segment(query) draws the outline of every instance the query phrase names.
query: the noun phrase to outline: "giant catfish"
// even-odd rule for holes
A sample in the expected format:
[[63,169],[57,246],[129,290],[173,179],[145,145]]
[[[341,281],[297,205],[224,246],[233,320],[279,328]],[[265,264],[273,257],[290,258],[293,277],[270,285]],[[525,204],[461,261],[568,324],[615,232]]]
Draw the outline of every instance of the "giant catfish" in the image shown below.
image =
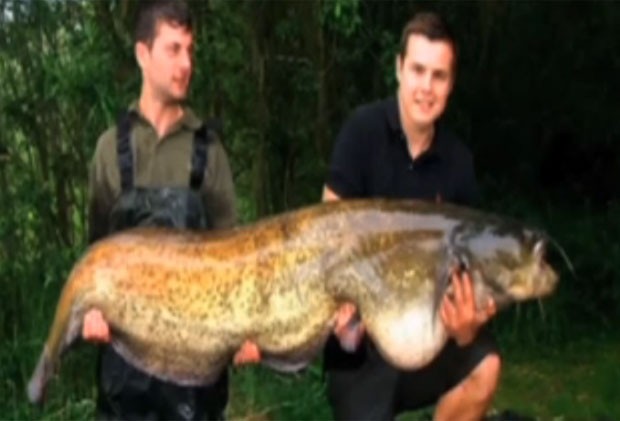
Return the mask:
[[264,363],[285,371],[307,365],[320,350],[334,327],[336,312],[343,303],[353,303],[366,330],[385,359],[400,369],[413,369],[430,362],[448,338],[437,311],[442,297],[450,292],[450,273],[456,266],[465,267],[471,276],[476,300],[481,303],[492,297],[500,309],[513,302],[540,297],[552,292],[559,278],[545,260],[546,234],[503,217],[453,205],[406,200],[367,199],[324,203],[285,213],[239,228],[217,232],[199,232],[169,229],[139,228],[112,235],[92,245],[74,267],[62,291],[50,333],[28,387],[29,400],[39,403],[43,398],[45,386],[57,366],[62,352],[79,337],[85,312],[99,308],[111,327],[112,346],[130,363],[153,376],[182,385],[203,385],[213,381],[247,340],[258,346]]

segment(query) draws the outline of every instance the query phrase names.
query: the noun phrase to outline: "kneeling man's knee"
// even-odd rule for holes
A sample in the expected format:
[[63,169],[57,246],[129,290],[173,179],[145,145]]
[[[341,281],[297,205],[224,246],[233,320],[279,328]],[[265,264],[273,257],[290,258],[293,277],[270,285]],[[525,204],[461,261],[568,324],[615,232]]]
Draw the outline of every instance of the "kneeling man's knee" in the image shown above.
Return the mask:
[[496,391],[499,381],[501,369],[501,359],[499,355],[495,353],[493,353],[486,356],[478,365],[471,374],[472,385],[476,396],[481,401],[491,400]]

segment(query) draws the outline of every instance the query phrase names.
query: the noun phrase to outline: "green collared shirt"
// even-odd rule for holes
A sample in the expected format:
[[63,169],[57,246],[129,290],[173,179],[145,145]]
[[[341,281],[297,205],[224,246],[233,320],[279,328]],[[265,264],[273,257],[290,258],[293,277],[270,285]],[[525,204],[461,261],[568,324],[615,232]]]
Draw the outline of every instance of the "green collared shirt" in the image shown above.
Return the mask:
[[[136,102],[130,106],[130,110],[138,111],[138,118],[134,121],[131,132],[131,144],[134,162],[134,185],[142,187],[189,187],[191,160],[195,130],[199,128],[202,122],[189,107],[184,107],[183,117],[174,124],[166,135],[159,140],[155,128],[139,113]],[[121,193],[117,148],[117,127],[114,126],[103,133],[98,140],[94,156],[90,166],[89,179],[89,242],[97,240],[109,232],[109,215],[111,210]],[[207,147],[208,160],[200,194],[206,211],[206,218],[212,228],[229,228],[236,224],[235,192],[227,155],[219,139],[211,132],[211,139]]]

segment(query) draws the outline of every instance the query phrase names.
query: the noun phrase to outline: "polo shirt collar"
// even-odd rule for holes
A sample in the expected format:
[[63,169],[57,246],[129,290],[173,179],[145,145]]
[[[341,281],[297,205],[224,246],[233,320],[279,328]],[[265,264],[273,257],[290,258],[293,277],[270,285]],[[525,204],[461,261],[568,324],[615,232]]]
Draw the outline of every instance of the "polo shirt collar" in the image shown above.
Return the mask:
[[[385,111],[387,116],[388,125],[393,135],[390,139],[406,142],[406,136],[402,127],[400,119],[398,99],[396,95],[387,100]],[[427,150],[415,160],[424,157],[424,159],[430,158],[441,157],[445,149],[445,136],[442,135],[443,129],[438,121],[435,125],[435,131],[433,139],[428,150]]]

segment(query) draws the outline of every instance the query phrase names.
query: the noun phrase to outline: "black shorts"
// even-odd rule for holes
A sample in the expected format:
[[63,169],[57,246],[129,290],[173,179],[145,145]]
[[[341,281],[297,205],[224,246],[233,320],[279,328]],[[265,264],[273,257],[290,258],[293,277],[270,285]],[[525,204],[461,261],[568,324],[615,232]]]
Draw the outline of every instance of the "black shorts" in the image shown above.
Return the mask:
[[326,350],[327,395],[335,420],[390,420],[403,411],[419,409],[436,403],[439,398],[459,383],[488,355],[500,352],[492,335],[486,330],[482,330],[476,339],[468,347],[459,347],[453,340],[449,341],[439,354],[429,365],[414,371],[400,371],[387,364],[372,344],[367,341],[361,352],[347,358],[343,355],[334,357],[333,342]]

